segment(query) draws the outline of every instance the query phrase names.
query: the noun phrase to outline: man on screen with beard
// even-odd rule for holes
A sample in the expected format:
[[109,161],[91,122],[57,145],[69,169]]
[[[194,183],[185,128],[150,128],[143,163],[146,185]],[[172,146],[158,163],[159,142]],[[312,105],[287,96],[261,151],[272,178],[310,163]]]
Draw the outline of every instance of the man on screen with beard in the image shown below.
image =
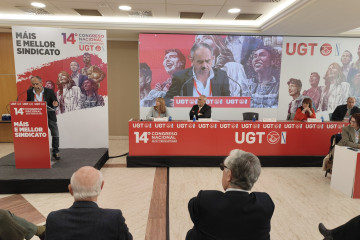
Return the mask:
[[165,97],[167,106],[173,106],[173,96],[195,96],[197,97],[201,95],[210,96],[230,96],[229,85],[229,80],[225,71],[212,68],[212,63],[214,60],[213,52],[210,46],[204,43],[195,43],[190,51],[190,55],[193,67],[174,73],[172,80],[172,83]]

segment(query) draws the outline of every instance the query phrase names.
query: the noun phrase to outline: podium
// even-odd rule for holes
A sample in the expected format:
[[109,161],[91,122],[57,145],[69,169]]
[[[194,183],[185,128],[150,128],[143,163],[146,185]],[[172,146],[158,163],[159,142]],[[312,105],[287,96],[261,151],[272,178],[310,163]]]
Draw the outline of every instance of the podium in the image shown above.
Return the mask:
[[360,151],[349,149],[349,147],[341,146],[335,146],[335,150],[331,180],[331,187],[345,194],[349,197],[354,198],[360,198]]
[[51,161],[49,145],[47,109],[46,102],[31,102],[19,101],[17,102],[10,102],[14,147],[15,160],[16,168],[20,169],[27,168],[51,168]]

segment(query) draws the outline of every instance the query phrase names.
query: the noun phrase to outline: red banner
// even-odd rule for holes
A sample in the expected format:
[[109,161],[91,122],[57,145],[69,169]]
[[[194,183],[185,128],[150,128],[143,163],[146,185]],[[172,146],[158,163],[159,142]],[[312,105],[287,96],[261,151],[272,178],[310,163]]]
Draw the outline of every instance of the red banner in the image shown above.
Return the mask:
[[[232,108],[250,108],[250,105],[251,97],[207,97],[206,104],[210,105],[211,107]],[[197,104],[198,97],[174,97],[174,107],[191,107],[196,104]]]
[[232,149],[241,149],[245,151],[251,152],[259,156],[324,156],[328,153],[330,144],[330,138],[333,134],[340,133],[343,126],[348,124],[341,122],[307,123],[308,122],[276,122],[274,123],[237,121],[205,122],[157,122],[129,121],[129,156],[227,156]]
[[12,125],[13,129],[14,145],[16,168],[50,168],[51,164],[49,146],[47,117],[46,102],[10,102],[11,109]]

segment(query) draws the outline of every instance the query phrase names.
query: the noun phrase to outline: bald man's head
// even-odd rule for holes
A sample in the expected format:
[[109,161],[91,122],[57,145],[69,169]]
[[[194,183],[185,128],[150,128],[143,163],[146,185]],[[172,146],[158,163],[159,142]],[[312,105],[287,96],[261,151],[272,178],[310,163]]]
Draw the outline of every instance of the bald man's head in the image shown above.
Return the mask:
[[103,179],[102,175],[100,171],[92,167],[88,166],[84,166],[79,169],[72,175],[71,180],[69,187],[69,191],[73,196],[76,201],[96,201],[99,194],[100,194],[103,184]]

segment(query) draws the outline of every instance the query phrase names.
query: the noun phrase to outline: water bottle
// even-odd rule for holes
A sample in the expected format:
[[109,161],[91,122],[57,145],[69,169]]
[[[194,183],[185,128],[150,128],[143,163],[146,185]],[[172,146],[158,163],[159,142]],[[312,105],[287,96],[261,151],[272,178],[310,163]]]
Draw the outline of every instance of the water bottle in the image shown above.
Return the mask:
[[254,114],[252,120],[254,123],[256,120],[256,116]]
[[321,122],[324,122],[324,118],[325,117],[321,116]]
[[172,117],[170,115],[168,119],[169,122],[172,121]]
[[194,113],[193,118],[193,122],[196,122],[196,117]]

